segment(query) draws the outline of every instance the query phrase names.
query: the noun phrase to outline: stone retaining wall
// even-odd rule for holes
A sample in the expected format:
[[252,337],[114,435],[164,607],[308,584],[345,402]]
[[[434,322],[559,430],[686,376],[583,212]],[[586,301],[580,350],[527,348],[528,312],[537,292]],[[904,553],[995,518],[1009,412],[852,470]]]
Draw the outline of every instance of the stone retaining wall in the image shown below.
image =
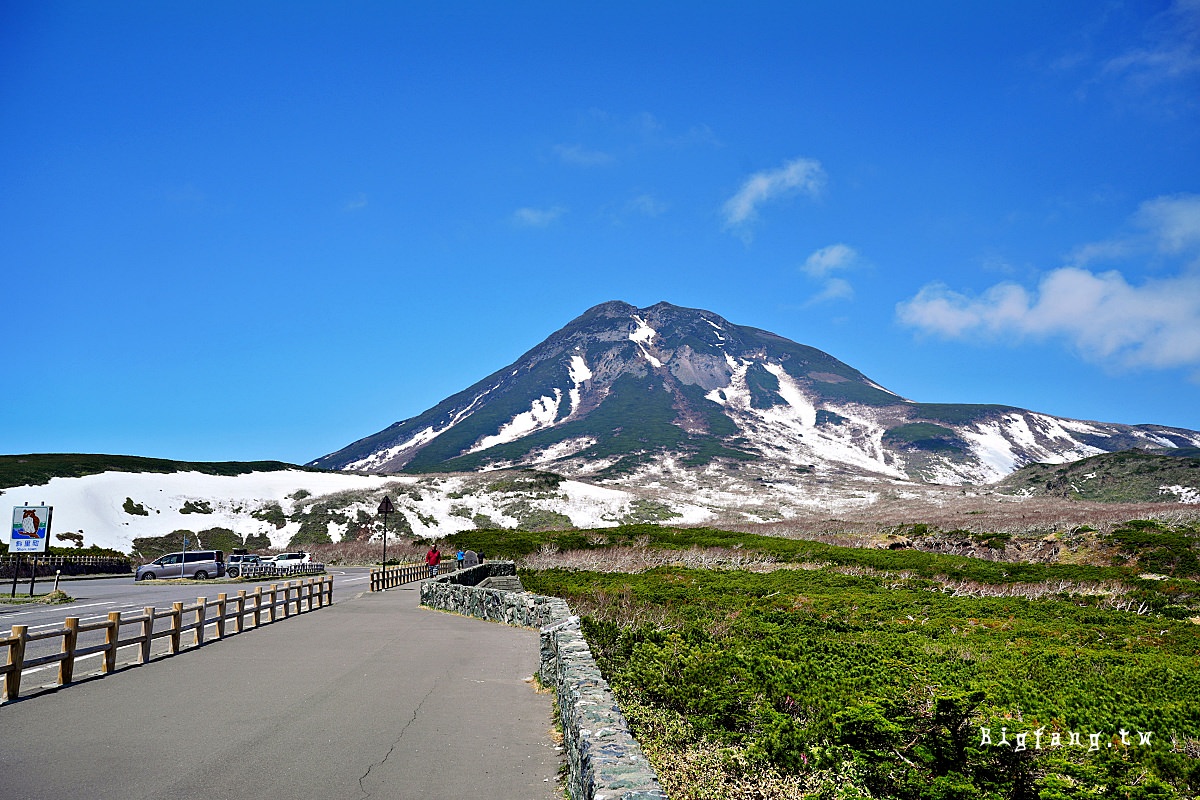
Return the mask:
[[603,678],[582,635],[578,617],[572,616],[565,600],[526,593],[477,588],[475,584],[493,575],[515,575],[513,562],[490,562],[421,583],[421,605],[522,627],[541,628],[540,680],[556,689],[569,770],[567,787],[572,800],[666,800],[666,795],[636,740],[632,737],[609,686]]

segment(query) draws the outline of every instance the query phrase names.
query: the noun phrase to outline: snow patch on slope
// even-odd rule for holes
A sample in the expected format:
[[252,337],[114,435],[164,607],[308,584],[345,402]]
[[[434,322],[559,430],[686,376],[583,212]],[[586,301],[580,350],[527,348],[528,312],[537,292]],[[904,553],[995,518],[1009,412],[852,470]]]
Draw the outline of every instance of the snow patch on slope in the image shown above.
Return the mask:
[[1169,494],[1174,494],[1180,503],[1189,504],[1200,504],[1200,491],[1193,487],[1187,487],[1179,485],[1159,486],[1159,493],[1164,495]]
[[532,402],[530,410],[519,414],[501,428],[497,434],[482,438],[468,453],[476,453],[494,446],[514,441],[537,430],[553,426],[564,394],[561,389],[555,388],[553,397],[543,395]]
[[828,460],[899,478],[906,477],[901,469],[885,460],[882,442],[884,427],[856,406],[838,407],[837,413],[845,419],[844,423],[827,430],[816,425],[817,408],[796,380],[778,364],[767,363],[763,365],[779,382],[778,394],[786,403],[763,409],[753,408],[746,380],[747,371],[753,362],[737,360],[725,354],[732,373],[729,386],[707,392],[706,399],[724,406],[746,437],[767,456],[800,466],[808,466]]
[[593,374],[582,356],[573,354],[568,370],[569,376],[574,386],[569,390],[570,404],[570,412],[568,416],[574,416],[579,405],[581,397],[581,388],[584,382],[593,379]]
[[651,327],[639,315],[633,315],[633,319],[637,324],[637,328],[630,333],[628,338],[637,344],[642,355],[656,368],[662,368],[662,362],[649,352],[649,348],[657,334],[656,330]]
[[781,365],[767,363],[763,366],[767,371],[776,377],[779,383],[778,393],[787,403],[803,427],[812,428],[816,423],[816,407],[805,395],[795,380],[785,372]]
[[1019,459],[1012,449],[1011,443],[1004,435],[1001,423],[997,422],[978,423],[975,430],[968,429],[961,431],[960,436],[971,444],[971,449],[989,476],[987,480],[994,481],[1006,476],[1017,468]]

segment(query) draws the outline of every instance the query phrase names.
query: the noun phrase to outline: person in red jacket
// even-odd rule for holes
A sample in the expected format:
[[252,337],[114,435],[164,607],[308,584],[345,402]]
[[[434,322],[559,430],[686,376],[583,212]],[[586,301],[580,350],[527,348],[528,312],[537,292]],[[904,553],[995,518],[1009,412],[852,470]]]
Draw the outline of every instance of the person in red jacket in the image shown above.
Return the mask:
[[440,563],[441,555],[435,543],[426,554],[425,560],[429,570],[429,577],[435,577],[438,573],[438,567]]

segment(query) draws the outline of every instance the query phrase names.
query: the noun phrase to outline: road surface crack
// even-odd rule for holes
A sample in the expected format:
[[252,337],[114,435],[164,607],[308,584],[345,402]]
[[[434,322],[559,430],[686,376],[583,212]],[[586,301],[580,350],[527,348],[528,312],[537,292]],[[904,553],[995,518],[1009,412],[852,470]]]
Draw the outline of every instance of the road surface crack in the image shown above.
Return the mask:
[[364,782],[376,767],[382,767],[394,752],[403,738],[407,730],[416,720],[424,704],[436,691],[438,681],[437,678],[427,694],[423,697],[414,710],[412,716],[404,725],[397,737],[381,760],[370,765],[364,774],[357,780],[364,799],[371,797],[372,793],[365,789]]

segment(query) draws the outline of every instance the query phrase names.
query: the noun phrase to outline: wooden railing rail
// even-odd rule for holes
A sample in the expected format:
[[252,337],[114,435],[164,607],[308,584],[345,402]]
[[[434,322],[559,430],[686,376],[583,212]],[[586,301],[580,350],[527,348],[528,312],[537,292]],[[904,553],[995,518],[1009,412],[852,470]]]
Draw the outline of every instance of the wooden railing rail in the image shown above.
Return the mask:
[[[214,601],[201,597],[191,606],[176,601],[169,610],[146,607],[138,615],[124,615],[120,612],[110,612],[106,620],[82,624],[78,617],[67,617],[62,628],[30,634],[26,625],[14,625],[7,636],[0,638],[0,649],[7,651],[6,663],[0,666],[5,700],[19,698],[23,670],[58,662],[59,666],[57,685],[73,683],[75,661],[84,656],[103,652],[102,675],[115,671],[118,649],[138,645],[136,664],[146,664],[150,659],[153,639],[168,638],[167,654],[180,653],[182,634],[193,631],[193,648],[205,644],[206,628],[213,627],[216,640],[246,630],[248,619],[256,627],[281,619],[276,610],[282,608],[283,618],[296,614],[326,607],[333,603],[333,577],[324,577],[273,585],[266,591],[259,585],[252,594],[240,589],[234,599],[222,592]],[[61,652],[25,659],[26,643],[55,638],[62,639]],[[79,634],[105,631],[105,642],[79,647]],[[138,634],[121,638],[120,633],[124,626],[137,626]],[[171,621],[167,627],[155,631],[155,622],[166,619]],[[187,614],[192,615],[190,622],[183,621]]]
[[428,577],[428,566],[423,563],[410,563],[378,569],[372,569],[370,575],[370,592],[381,591]]

